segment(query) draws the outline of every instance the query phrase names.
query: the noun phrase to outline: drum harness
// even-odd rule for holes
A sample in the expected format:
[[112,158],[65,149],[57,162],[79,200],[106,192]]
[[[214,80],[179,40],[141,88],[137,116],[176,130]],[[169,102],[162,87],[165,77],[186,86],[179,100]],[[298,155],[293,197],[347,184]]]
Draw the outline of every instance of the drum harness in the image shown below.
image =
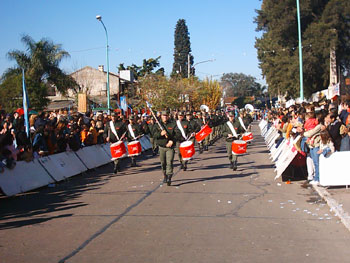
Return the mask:
[[116,131],[113,121],[110,121],[109,124],[110,124],[110,128],[112,132],[116,137],[118,140],[119,141],[121,141],[125,135],[126,133],[125,131],[121,138],[120,139]]
[[231,122],[229,121],[227,121],[227,124],[230,129],[232,133],[233,137],[238,138],[238,136]]

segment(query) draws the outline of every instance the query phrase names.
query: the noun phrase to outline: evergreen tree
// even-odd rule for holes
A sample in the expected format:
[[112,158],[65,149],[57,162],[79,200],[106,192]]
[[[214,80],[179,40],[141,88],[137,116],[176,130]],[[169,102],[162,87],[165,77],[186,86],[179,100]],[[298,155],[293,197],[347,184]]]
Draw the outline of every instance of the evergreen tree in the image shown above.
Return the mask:
[[[300,2],[303,57],[304,92],[307,97],[314,92],[327,88],[329,84],[329,58],[331,49],[335,47],[337,59],[337,65],[340,66],[342,72],[346,72],[350,70],[350,1],[336,0],[304,0]],[[299,69],[298,36],[296,1],[294,0],[279,1],[273,0],[263,0],[261,10],[257,10],[258,15],[255,20],[257,26],[257,30],[263,33],[261,37],[256,39],[256,47],[258,51],[258,58],[260,62],[260,66],[269,86],[269,90],[274,94],[280,93],[283,94],[287,93],[294,97],[299,97]]]
[[174,58],[173,69],[171,75],[173,77],[179,76],[183,78],[188,78],[188,56],[190,56],[190,63],[191,75],[195,75],[192,67],[194,59],[192,55],[190,54],[191,50],[190,38],[189,35],[188,28],[184,19],[179,19],[176,25],[174,39]]

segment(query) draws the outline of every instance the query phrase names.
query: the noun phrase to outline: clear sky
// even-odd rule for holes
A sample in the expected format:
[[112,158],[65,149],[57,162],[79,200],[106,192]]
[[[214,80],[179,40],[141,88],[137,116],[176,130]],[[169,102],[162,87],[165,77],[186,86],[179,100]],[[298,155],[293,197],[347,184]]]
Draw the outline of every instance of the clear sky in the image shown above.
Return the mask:
[[166,0],[136,0],[132,1],[106,0],[0,0],[0,10],[2,17],[0,29],[0,75],[9,67],[15,65],[5,57],[8,51],[14,49],[24,50],[24,46],[20,41],[21,35],[28,34],[37,41],[44,37],[62,45],[64,49],[70,53],[71,57],[63,61],[60,66],[69,73],[88,65],[96,68],[101,64],[106,64],[105,50],[106,42],[105,33],[101,23],[96,20],[96,15],[101,15],[108,31],[110,50],[110,71],[117,72],[118,63],[141,65],[144,58],[154,58],[161,55],[160,63],[168,76],[172,70],[174,41],[174,29],[178,19],[185,19],[190,33],[191,46],[193,55],[196,63],[207,60],[215,59],[215,61],[196,65],[196,74],[201,78],[209,77],[218,78],[224,73],[235,72],[249,74],[257,78],[259,82],[263,83],[254,46],[255,38],[259,33],[255,32],[256,25],[252,22],[256,16],[255,9],[261,8],[261,0],[178,0],[174,1]]

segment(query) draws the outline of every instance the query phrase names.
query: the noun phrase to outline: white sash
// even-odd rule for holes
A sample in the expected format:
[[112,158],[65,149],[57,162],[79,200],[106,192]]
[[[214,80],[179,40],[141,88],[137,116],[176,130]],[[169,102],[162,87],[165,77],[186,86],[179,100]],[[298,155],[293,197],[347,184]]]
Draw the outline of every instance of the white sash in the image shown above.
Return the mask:
[[109,124],[110,124],[110,128],[113,134],[117,137],[118,141],[120,140],[115,128],[113,121],[110,121]]
[[227,121],[227,124],[231,131],[233,136],[234,137],[238,138],[238,136],[231,122],[229,121]]
[[247,130],[241,117],[239,117],[239,121],[242,127],[243,127],[246,132]]
[[130,123],[128,126],[128,129],[132,138],[135,140],[136,140],[136,138],[132,128],[132,126]]
[[177,120],[176,122],[177,126],[181,132],[182,135],[184,139],[187,139],[187,137],[181,124],[180,120]]

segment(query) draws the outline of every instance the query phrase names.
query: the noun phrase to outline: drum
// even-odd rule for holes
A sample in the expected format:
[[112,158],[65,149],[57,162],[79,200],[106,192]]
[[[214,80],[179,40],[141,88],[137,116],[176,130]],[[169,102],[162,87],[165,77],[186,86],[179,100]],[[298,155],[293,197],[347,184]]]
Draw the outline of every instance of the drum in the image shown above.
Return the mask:
[[247,142],[249,142],[253,140],[253,136],[252,132],[246,132],[245,134],[244,132],[242,139]]
[[114,160],[125,157],[126,153],[125,143],[124,145],[123,141],[118,141],[118,142],[111,144],[110,145],[111,154],[112,158],[111,160]]
[[236,140],[232,142],[232,154],[237,155],[241,155],[246,153],[247,147],[247,142],[242,140]]
[[212,131],[212,130],[207,124],[197,133],[196,133],[195,137],[198,142],[200,142],[206,138]]
[[127,144],[129,155],[128,153],[129,158],[131,156],[136,156],[141,154],[142,150],[141,143],[138,141],[132,141]]
[[181,143],[179,149],[180,149],[180,153],[184,161],[189,160],[193,157],[194,153],[195,155],[195,150],[194,143],[191,141],[186,141]]

